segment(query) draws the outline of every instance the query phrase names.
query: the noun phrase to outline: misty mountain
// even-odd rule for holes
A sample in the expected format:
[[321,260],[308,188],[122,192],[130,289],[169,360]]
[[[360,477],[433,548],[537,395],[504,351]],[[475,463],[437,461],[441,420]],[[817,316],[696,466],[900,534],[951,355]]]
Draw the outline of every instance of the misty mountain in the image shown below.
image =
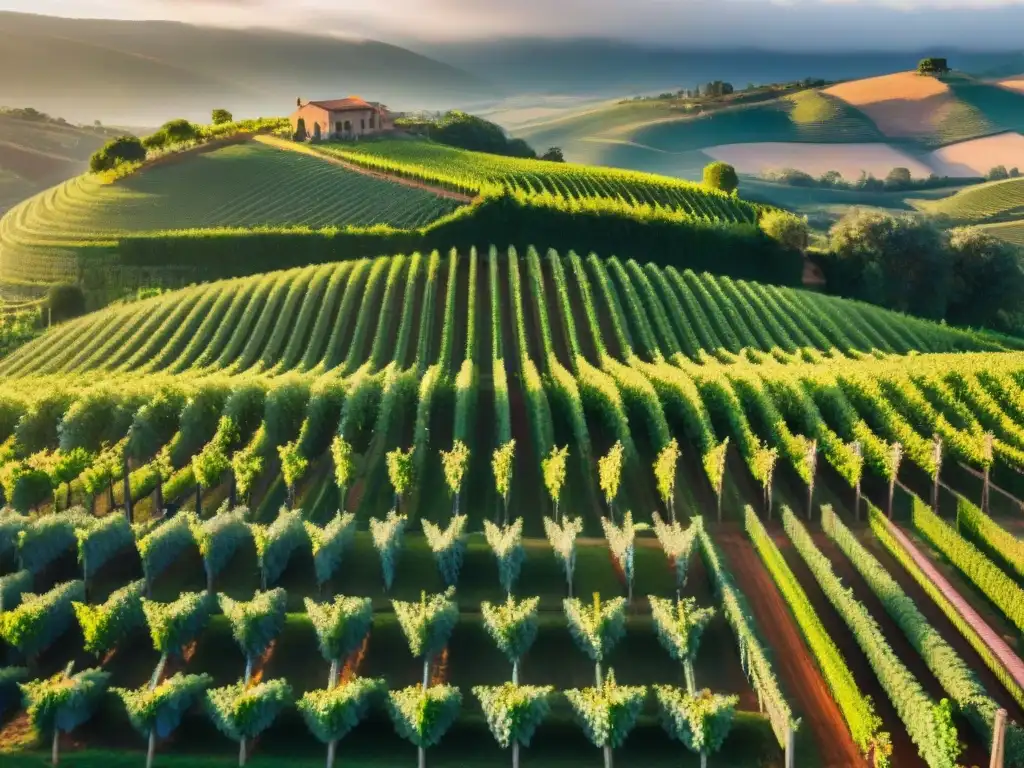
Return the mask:
[[949,49],[899,52],[881,51],[822,53],[725,48],[690,49],[647,46],[612,40],[581,39],[577,40],[524,39],[412,44],[417,51],[489,80],[502,90],[513,93],[580,94],[614,96],[649,92],[653,90],[688,88],[714,80],[725,80],[741,88],[749,83],[758,84],[799,80],[809,77],[835,80],[867,77],[915,68],[919,59],[931,55],[947,56],[952,67],[968,72],[1024,72],[1024,57],[1015,52],[966,52]]
[[493,94],[493,87],[456,67],[390,44],[263,29],[224,29],[169,22],[74,19],[0,12],[0,104],[33,107],[74,120],[156,125],[171,117],[206,118],[213,107],[225,107],[239,116],[288,114],[297,98],[330,98],[357,94],[403,108],[437,108]]

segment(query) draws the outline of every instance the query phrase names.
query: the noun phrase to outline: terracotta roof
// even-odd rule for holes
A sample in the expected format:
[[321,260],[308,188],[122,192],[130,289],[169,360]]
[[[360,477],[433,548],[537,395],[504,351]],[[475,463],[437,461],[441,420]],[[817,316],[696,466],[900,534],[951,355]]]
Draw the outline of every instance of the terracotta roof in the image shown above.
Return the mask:
[[324,101],[311,101],[309,104],[320,107],[329,111],[338,111],[368,109],[374,109],[373,105],[357,97],[348,97],[350,98]]

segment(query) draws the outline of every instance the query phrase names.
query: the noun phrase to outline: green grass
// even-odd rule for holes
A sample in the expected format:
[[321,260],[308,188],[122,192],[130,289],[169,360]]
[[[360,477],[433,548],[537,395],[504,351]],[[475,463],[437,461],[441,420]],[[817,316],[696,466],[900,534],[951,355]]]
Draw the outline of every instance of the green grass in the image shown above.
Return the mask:
[[958,223],[977,222],[990,222],[1021,217],[1024,213],[1024,177],[987,183],[970,187],[942,199],[929,201],[911,200],[916,207],[932,215],[943,215]]
[[259,143],[249,142],[173,160],[108,184],[91,175],[77,177],[25,201],[0,219],[0,279],[6,282],[56,282],[75,278],[75,251],[110,243],[127,234],[233,227],[366,227],[384,223],[399,228],[417,228],[456,209],[460,203],[439,197],[430,192],[375,179],[300,153],[284,152]]

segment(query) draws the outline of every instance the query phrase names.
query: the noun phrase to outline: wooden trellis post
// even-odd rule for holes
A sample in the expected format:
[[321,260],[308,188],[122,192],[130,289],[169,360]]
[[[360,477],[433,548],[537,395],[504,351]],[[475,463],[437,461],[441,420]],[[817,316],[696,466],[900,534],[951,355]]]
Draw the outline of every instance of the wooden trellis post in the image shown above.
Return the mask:
[[988,513],[989,508],[990,486],[990,476],[991,466],[993,459],[993,448],[994,436],[992,432],[988,432],[984,434],[983,453],[986,463],[984,467],[983,490],[982,488],[981,507],[984,513]]
[[938,515],[939,509],[939,497],[940,479],[942,455],[942,440],[940,436],[936,434],[933,439],[933,461],[935,466],[933,478],[932,501],[932,507],[934,512]]
[[989,768],[1004,768],[1005,737],[1007,713],[1005,709],[1000,708],[996,714],[993,729],[993,740]]
[[[857,480],[855,487],[855,502],[854,509],[856,522],[860,519],[859,513],[861,504],[861,473],[858,473]],[[862,443],[858,440],[853,442],[852,449],[854,454],[857,458],[858,463],[862,463]]]
[[805,459],[807,463],[809,472],[808,491],[808,506],[807,513],[809,522],[813,518],[813,500],[817,461],[817,440],[812,440],[808,449]]
[[795,768],[795,736],[792,724],[788,724],[786,734],[785,757],[785,764],[786,768]]

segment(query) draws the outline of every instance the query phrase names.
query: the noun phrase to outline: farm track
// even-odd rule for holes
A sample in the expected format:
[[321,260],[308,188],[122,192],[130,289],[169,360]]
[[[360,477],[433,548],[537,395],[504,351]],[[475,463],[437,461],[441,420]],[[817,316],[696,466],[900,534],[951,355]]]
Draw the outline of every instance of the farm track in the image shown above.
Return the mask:
[[[813,745],[805,744],[803,749],[812,748],[815,754],[798,757],[797,764],[825,768],[866,768],[866,764],[852,740],[845,722],[814,662],[776,587],[751,544],[742,533],[725,529],[713,537],[727,558],[740,591],[751,598],[749,602],[759,629],[764,635],[769,647],[775,650],[774,665],[784,690],[790,697],[798,717],[802,718],[801,735],[803,739],[810,737]],[[895,762],[901,768],[918,764]]]
[[[831,562],[835,573],[864,605],[880,627],[883,635],[897,656],[920,683],[928,695],[936,702],[948,697],[945,690],[906,638],[899,627],[886,611],[882,603],[834,542],[819,530],[812,533],[815,545]],[[966,747],[959,759],[966,765],[982,765],[988,758],[988,750],[963,716],[955,715],[954,720],[960,738]],[[897,765],[904,765],[897,760]]]

